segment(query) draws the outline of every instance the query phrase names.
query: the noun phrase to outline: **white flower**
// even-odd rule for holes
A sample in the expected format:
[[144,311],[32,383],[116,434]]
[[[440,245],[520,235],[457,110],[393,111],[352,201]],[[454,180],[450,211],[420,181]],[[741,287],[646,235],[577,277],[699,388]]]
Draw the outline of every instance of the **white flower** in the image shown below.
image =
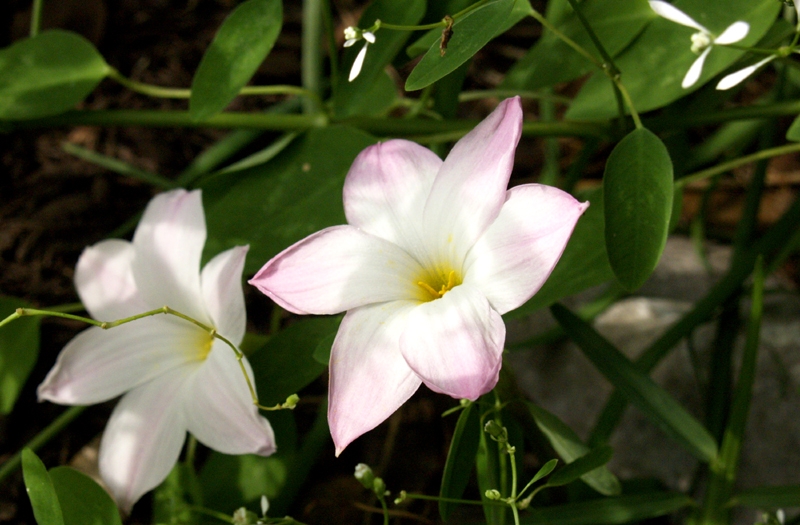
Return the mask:
[[[206,446],[227,454],[272,454],[275,450],[274,434],[267,420],[259,415],[233,350],[198,326],[172,315],[159,315],[124,324],[107,331],[97,327],[88,328],[69,342],[59,356],[57,362],[37,391],[39,399],[67,405],[85,405],[103,402],[124,394],[112,414],[102,438],[99,455],[100,474],[121,508],[127,511],[145,493],[162,482],[176,463],[188,431]],[[88,312],[97,320],[110,321],[128,317],[167,305],[213,328],[237,346],[244,336],[246,318],[241,278],[247,247],[235,247],[214,257],[200,272],[200,261],[207,233],[200,191],[177,190],[159,195],[149,203],[131,242],[108,239],[86,249],[78,260],[75,277],[76,288]],[[252,382],[252,372],[246,360],[242,361]]]
[[540,289],[559,259],[578,219],[587,206],[559,189],[530,183],[507,189],[516,147],[522,132],[522,108],[518,97],[502,102],[495,111],[456,144],[443,162],[434,152],[406,140],[392,140],[368,147],[356,158],[345,179],[343,195],[347,225],[330,227],[305,238],[274,257],[249,281],[285,309],[298,314],[326,315],[347,311],[331,349],[328,420],[337,455],[354,439],[384,421],[424,383],[437,392],[473,400],[491,390],[499,379],[505,336],[502,314],[521,306]]
[[723,45],[731,44],[740,41],[746,37],[749,31],[749,24],[742,21],[736,21],[725,29],[719,36],[715,37],[712,32],[672,5],[662,0],[649,0],[650,7],[660,16],[676,23],[699,30],[691,36],[692,44],[691,51],[699,55],[687,72],[681,84],[684,89],[689,88],[697,82],[701,74],[704,63],[713,46],[718,44]]
[[357,55],[352,66],[348,79],[348,81],[353,81],[359,74],[362,68],[368,45],[375,42],[375,36],[372,32],[366,31],[362,32],[352,27],[345,28],[345,38],[347,39],[344,44],[344,47],[350,47],[362,38],[365,40],[364,46]]
[[774,54],[752,65],[744,68],[728,75],[722,78],[715,88],[718,90],[727,90],[737,85],[753,74],[756,70],[776,58]]

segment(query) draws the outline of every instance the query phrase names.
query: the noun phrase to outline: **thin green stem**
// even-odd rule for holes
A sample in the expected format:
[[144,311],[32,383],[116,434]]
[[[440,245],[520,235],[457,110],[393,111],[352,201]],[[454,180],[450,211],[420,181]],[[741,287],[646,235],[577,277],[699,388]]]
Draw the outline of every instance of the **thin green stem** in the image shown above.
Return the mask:
[[615,85],[626,104],[637,129],[641,129],[644,127],[640,117],[634,106],[633,102],[627,90],[624,85],[618,76],[613,79]]
[[324,0],[324,5],[322,9],[323,24],[326,36],[326,43],[327,47],[330,73],[330,79],[331,99],[335,99],[335,91],[338,84],[340,75],[339,66],[339,55],[336,43],[335,26],[331,10],[330,0]]
[[[447,27],[450,22],[445,17],[441,21],[434,23],[419,25],[402,25],[387,23],[376,20],[373,26],[365,31],[376,31],[380,29],[386,29],[402,31],[414,31],[435,29],[441,27]],[[480,0],[449,17],[453,20],[457,20],[485,4],[491,0]]]
[[12,314],[0,322],[0,328],[14,320],[24,316],[50,316],[70,319],[80,321],[106,330],[134,321],[148,317],[163,314],[173,315],[189,322],[206,331],[211,337],[219,339],[229,347],[235,354],[241,370],[244,376],[254,404],[260,409],[270,411],[293,407],[294,403],[290,403],[288,399],[286,403],[268,407],[260,404],[253,385],[248,374],[243,361],[244,355],[231,341],[217,333],[216,329],[198,321],[189,316],[165,306],[160,308],[126,318],[108,322],[103,322],[81,316],[50,310],[42,310],[27,308],[19,308]]
[[800,143],[792,143],[786,145],[770,148],[748,155],[719,164],[711,168],[699,171],[681,178],[674,183],[679,190],[690,183],[708,178],[731,170],[739,166],[761,160],[800,151]]
[[79,303],[71,303],[50,307],[50,310],[53,311],[65,313],[69,313],[83,311],[86,309],[82,303],[78,302]]
[[444,502],[478,506],[489,505],[504,507],[508,505],[504,502],[491,500],[483,501],[467,500],[454,498],[450,498],[420,494],[407,493],[403,491],[402,494],[402,498],[407,499],[412,499],[434,501],[440,501]]
[[172,189],[176,187],[175,182],[155,174],[142,170],[120,160],[90,150],[69,142],[64,142],[60,145],[64,151],[70,154],[119,174],[132,179],[142,181],[164,190]]
[[543,26],[570,47],[600,69],[604,69],[602,63],[597,58],[576,42],[559,30],[537,11],[532,9],[529,14]]
[[379,501],[380,501],[383,513],[383,521],[384,525],[389,525],[389,514],[387,505],[385,499],[385,497],[378,497]]
[[[28,448],[35,452],[68,425],[84,411],[86,407],[82,406],[72,406],[66,410],[28,442],[22,448]],[[20,451],[4,462],[0,468],[0,482],[19,467],[21,463],[21,453]]]
[[231,516],[215,510],[202,507],[194,505],[187,505],[186,508],[192,512],[214,518],[223,522],[228,523],[234,523]]
[[31,16],[30,33],[31,38],[37,36],[40,30],[41,22],[41,16],[43,5],[43,0],[33,0]]
[[301,75],[302,85],[305,90],[315,94],[315,99],[311,100],[304,104],[304,113],[309,114],[321,111],[323,105],[319,102],[322,91],[322,72],[321,39],[323,20],[322,12],[324,8],[322,0],[303,0],[302,18],[301,53]]

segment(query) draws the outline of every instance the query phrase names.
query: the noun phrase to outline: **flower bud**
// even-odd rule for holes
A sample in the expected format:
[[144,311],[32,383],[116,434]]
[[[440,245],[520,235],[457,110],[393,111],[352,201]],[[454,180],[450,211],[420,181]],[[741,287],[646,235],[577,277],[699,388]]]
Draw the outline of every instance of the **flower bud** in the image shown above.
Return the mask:
[[373,472],[371,468],[367,465],[363,463],[356,464],[354,475],[357,480],[368,490],[374,490],[375,477]]
[[485,491],[485,497],[490,500],[495,501],[496,501],[501,499],[501,494],[498,490],[494,489],[489,489]]

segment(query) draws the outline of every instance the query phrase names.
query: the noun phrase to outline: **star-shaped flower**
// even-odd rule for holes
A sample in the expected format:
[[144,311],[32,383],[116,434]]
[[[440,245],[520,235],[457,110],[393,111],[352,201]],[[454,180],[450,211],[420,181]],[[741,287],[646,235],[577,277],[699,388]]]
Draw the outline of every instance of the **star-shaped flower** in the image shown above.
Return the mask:
[[691,49],[693,53],[699,54],[698,58],[692,63],[681,84],[684,89],[688,88],[695,84],[701,75],[704,63],[713,46],[731,44],[740,41],[746,37],[749,31],[749,24],[742,21],[737,21],[730,25],[718,36],[714,36],[712,32],[697,22],[682,11],[665,1],[659,0],[649,0],[650,7],[660,16],[676,23],[699,30],[691,36],[692,45]]
[[[39,399],[67,405],[86,405],[102,402],[124,394],[112,413],[102,438],[99,454],[100,474],[121,508],[128,511],[142,495],[162,482],[176,462],[188,431],[208,447],[227,454],[272,454],[275,450],[274,434],[267,420],[258,413],[233,350],[201,328],[185,320],[169,315],[159,315],[124,324],[107,331],[93,326],[69,341],[38,391]],[[247,247],[235,247],[216,256],[200,272],[200,260],[207,233],[200,191],[177,190],[159,195],[149,203],[131,241],[105,240],[86,249],[78,260],[75,277],[77,290],[85,307],[95,320],[110,321],[131,317],[166,305],[213,328],[237,346],[244,336],[246,317],[241,278]],[[245,359],[244,364],[252,382],[252,370]]]
[[495,111],[455,145],[445,161],[424,147],[405,140],[392,140],[367,148],[356,158],[344,182],[344,206],[348,225],[330,227],[294,244],[267,263],[250,282],[284,308],[298,314],[333,314],[346,311],[331,351],[328,420],[338,454],[355,438],[381,423],[409,398],[423,382],[436,392],[473,400],[492,389],[498,380],[506,331],[501,315],[522,305],[542,286],[560,257],[578,219],[588,205],[555,188],[531,183],[506,190],[522,128],[522,109],[518,98],[503,101]]
[[369,44],[375,43],[375,35],[369,31],[362,31],[353,27],[347,27],[344,32],[346,40],[343,47],[349,47],[353,45],[359,40],[364,39],[365,43],[363,47],[357,55],[352,66],[348,79],[348,81],[352,81],[360,74]]

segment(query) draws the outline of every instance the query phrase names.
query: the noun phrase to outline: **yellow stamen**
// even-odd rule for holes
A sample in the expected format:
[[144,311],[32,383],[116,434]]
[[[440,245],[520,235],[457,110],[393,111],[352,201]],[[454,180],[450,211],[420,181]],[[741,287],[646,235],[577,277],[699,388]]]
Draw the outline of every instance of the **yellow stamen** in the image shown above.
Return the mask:
[[450,271],[448,275],[447,282],[442,284],[440,290],[438,291],[427,283],[420,281],[416,283],[431,295],[432,299],[437,299],[442,297],[456,285],[456,278],[455,271]]
[[429,293],[434,297],[441,297],[441,295],[434,289],[431,286],[424,282],[420,281],[420,282],[416,283]]

